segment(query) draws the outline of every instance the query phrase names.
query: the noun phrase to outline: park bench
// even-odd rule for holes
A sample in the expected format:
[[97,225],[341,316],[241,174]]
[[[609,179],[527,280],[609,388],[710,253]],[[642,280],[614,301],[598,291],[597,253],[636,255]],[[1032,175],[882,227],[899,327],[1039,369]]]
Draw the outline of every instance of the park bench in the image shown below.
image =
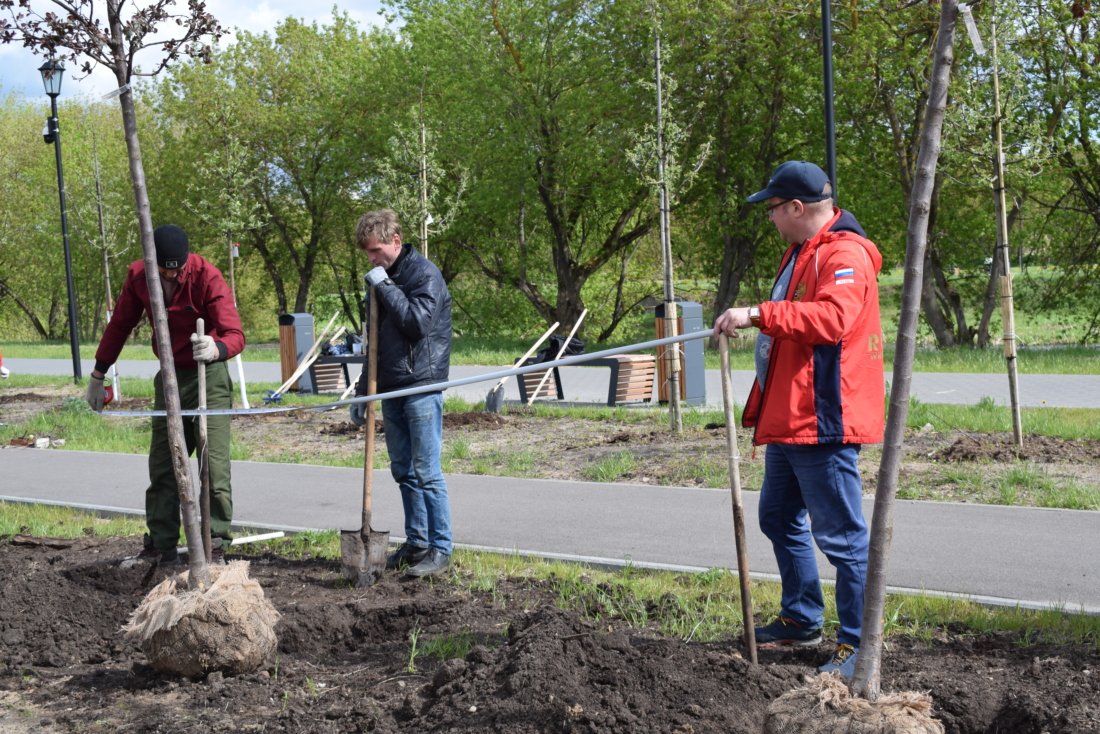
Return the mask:
[[[653,354],[623,354],[584,362],[582,366],[600,366],[610,368],[607,406],[614,406],[632,403],[651,403],[656,372],[656,360]],[[565,400],[561,384],[559,368],[554,367],[550,377],[535,396],[535,400]],[[521,375],[518,382],[521,400],[528,403],[547,370],[541,370]],[[537,363],[533,358],[523,362],[524,366]]]

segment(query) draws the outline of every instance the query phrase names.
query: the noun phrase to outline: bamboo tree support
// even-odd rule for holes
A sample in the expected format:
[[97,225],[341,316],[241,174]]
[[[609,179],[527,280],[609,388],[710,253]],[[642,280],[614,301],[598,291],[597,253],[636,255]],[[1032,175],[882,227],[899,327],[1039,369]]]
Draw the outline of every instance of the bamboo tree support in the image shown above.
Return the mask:
[[424,117],[424,88],[422,83],[420,92],[419,109],[419,207],[419,233],[422,256],[429,258],[428,241],[428,227],[429,223],[428,200],[427,151],[427,144],[426,127]]
[[[664,282],[664,317],[665,323],[664,336],[678,336],[678,309],[675,303],[673,283],[672,258],[669,217],[669,201],[666,174],[666,152],[663,124],[663,106],[660,29],[659,23],[655,44],[656,92],[656,118],[659,207],[659,223]],[[683,433],[682,410],[680,399],[680,347],[665,349],[664,357],[667,361],[667,371],[669,386],[670,429],[677,434]]]
[[719,338],[719,345],[724,409],[727,429],[728,468],[730,477],[731,495],[735,541],[742,608],[745,644],[749,651],[750,661],[754,664],[758,662],[754,617],[751,592],[751,584],[745,528],[744,514],[739,467],[740,456],[737,444],[737,435],[734,415],[730,369],[728,336],[722,333]]
[[[196,434],[196,455],[198,462],[200,489],[200,523],[204,553],[207,563],[211,562],[212,543],[210,522],[210,479],[208,449],[207,420],[206,415],[200,415],[195,418]],[[206,363],[199,361],[196,366],[197,370],[197,408],[201,411],[207,409]],[[200,337],[205,336],[204,320],[200,318],[196,322],[196,334]]]
[[1023,448],[1023,433],[1017,371],[1012,275],[1009,248],[1005,193],[1002,123],[1002,114],[1000,100],[998,49],[995,3],[991,0],[990,6],[991,20],[991,55],[994,101],[993,131],[995,144],[995,184],[997,227],[997,254],[1001,267],[1000,287],[1003,329],[1003,350],[1008,374],[1015,446]]

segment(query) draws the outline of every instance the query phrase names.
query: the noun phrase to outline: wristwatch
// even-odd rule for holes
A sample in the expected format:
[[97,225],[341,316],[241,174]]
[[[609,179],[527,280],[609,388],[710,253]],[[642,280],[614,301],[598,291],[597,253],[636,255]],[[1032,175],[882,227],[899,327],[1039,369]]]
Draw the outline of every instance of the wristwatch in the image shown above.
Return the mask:
[[760,309],[755,306],[748,308],[748,313],[750,322],[753,327],[760,328]]

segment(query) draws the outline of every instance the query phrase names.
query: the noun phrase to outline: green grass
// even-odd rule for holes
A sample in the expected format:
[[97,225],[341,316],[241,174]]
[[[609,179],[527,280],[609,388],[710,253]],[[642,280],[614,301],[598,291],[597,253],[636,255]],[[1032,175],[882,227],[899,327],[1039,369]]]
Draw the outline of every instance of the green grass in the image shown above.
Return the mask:
[[582,473],[588,481],[599,482],[613,482],[631,474],[638,468],[638,462],[633,453],[624,450],[585,467]]
[[[982,397],[973,405],[928,404],[911,397],[906,424],[913,429],[929,424],[937,431],[963,430],[977,433],[1012,432],[1012,416],[1009,407],[996,405],[989,397]],[[1021,408],[1021,422],[1026,434],[1071,440],[1090,439],[1100,439],[1100,410],[1084,408]]]

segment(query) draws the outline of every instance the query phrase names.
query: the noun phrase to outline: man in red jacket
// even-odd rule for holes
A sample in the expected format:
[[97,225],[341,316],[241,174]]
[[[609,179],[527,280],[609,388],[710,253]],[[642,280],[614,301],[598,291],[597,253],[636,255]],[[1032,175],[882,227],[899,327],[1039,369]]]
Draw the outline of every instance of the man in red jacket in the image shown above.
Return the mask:
[[[197,363],[206,363],[207,408],[231,408],[233,388],[226,363],[246,346],[240,319],[231,291],[217,267],[190,250],[187,235],[179,226],[165,225],[154,230],[154,240],[182,409],[198,407]],[[152,418],[152,436],[149,455],[150,485],[146,492],[146,517],[148,530],[139,558],[156,563],[175,563],[181,522],[178,490],[169,449],[166,418]],[[96,412],[103,409],[105,396],[104,374],[117,359],[128,337],[145,315],[153,319],[143,259],[130,265],[112,317],[99,344],[86,393],[87,402]],[[231,537],[232,503],[230,476],[230,416],[207,417],[207,448],[210,473],[210,497],[212,560],[224,563],[224,548]],[[195,451],[195,419],[183,420],[188,453]],[[154,380],[156,410],[166,409],[162,379],[159,371]],[[196,336],[196,320],[204,318],[205,336]],[[159,348],[154,337],[152,347],[156,354]]]
[[749,197],[749,203],[766,202],[768,216],[789,246],[782,259],[770,299],[756,306],[727,309],[715,322],[714,335],[751,327],[759,329],[756,347],[756,378],[744,410],[743,424],[754,429],[753,445],[767,444],[759,507],[760,528],[772,542],[782,581],[782,601],[778,619],[754,631],[760,646],[815,645],[822,640],[824,602],[814,550],[814,541],[836,569],[836,605],[840,625],[834,654],[819,670],[852,677],[860,642],[869,535],[862,511],[862,484],[857,461],[862,444],[882,442],[884,425],[884,392],[883,343],[876,278],[883,258],[851,214],[833,206],[831,183],[817,164],[792,160],[776,168],[766,188]]

